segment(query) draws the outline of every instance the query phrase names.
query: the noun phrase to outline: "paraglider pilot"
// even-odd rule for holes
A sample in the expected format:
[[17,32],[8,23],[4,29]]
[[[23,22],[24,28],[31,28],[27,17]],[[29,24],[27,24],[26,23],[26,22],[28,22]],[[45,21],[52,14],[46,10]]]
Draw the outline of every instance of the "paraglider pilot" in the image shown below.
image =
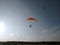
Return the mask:
[[32,25],[28,26],[31,28]]

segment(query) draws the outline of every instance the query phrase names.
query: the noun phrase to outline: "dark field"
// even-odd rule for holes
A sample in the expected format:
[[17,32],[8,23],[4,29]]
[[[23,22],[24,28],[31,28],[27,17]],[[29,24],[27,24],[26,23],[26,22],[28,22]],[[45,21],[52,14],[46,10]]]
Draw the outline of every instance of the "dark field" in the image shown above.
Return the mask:
[[16,42],[12,41],[14,42],[10,41],[12,42],[0,42],[0,45],[60,45],[60,42]]

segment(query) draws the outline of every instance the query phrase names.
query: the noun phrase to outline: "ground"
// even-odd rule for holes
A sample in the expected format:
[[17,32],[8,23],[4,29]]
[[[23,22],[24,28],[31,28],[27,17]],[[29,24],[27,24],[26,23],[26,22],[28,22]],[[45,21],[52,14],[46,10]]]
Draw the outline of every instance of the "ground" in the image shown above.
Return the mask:
[[60,45],[60,43],[58,42],[0,42],[0,45]]

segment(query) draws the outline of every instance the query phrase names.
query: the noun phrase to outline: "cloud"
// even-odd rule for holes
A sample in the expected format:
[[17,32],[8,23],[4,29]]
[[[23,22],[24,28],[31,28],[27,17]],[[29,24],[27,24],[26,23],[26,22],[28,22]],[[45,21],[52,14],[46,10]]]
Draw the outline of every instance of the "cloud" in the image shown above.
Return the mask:
[[43,34],[44,33],[48,32],[48,30],[42,30]]
[[48,40],[51,41],[49,40],[54,41],[60,41],[60,34],[59,36],[60,32],[60,25],[58,26],[56,26],[48,30],[48,31],[45,37],[45,40]]
[[49,34],[54,32],[55,34],[55,32],[60,30],[60,25],[58,26],[56,26],[50,29],[43,30],[40,32],[45,33],[49,33]]
[[49,30],[49,32],[54,32],[60,30],[60,25],[55,27],[54,27]]

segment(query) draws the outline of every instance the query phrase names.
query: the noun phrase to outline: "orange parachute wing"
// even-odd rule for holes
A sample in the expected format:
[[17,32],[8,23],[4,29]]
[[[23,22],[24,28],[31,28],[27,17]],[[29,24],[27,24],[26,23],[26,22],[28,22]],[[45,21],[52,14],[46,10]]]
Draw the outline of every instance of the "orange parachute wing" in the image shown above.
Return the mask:
[[28,21],[32,20],[33,21],[37,21],[37,19],[33,18],[27,18]]

